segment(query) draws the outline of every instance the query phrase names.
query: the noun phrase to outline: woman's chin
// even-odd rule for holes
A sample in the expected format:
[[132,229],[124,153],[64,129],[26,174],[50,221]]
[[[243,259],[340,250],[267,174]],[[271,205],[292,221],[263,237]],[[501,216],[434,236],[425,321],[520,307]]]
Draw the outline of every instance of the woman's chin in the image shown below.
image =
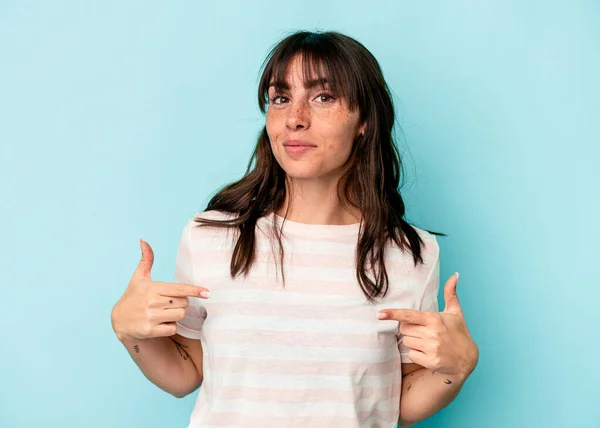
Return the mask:
[[304,168],[295,168],[294,167],[290,168],[284,169],[284,170],[289,178],[296,179],[312,179],[317,178],[322,175],[322,172],[314,169]]

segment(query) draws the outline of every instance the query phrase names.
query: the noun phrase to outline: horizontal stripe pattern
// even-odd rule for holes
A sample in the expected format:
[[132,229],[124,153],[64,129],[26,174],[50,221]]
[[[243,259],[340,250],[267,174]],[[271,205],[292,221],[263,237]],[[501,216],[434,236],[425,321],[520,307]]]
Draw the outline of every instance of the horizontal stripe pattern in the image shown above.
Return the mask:
[[[439,249],[435,236],[415,227],[426,244],[422,248],[423,264],[414,265],[411,255],[391,246],[386,251],[386,267],[389,279],[387,296],[368,303],[356,277],[355,256],[359,225],[310,225],[285,220],[283,237],[285,286],[280,281],[278,244],[269,242],[273,220],[280,226],[282,218],[273,214],[258,220],[256,232],[256,261],[247,277],[231,278],[229,269],[237,232],[213,227],[195,227],[194,219],[190,219],[184,228],[178,249],[175,267],[175,281],[204,286],[212,292],[209,300],[191,297],[185,318],[177,323],[177,331],[180,335],[202,341],[204,378],[188,427],[310,427],[395,427],[398,419],[402,377],[401,364],[409,361],[396,320],[377,320],[377,311],[386,308],[403,308],[437,311],[437,294],[439,290]],[[232,214],[208,211],[196,213],[196,217],[219,219],[232,218]]]
[[[244,370],[247,367],[239,367],[236,371],[224,364],[220,364],[213,372],[218,374],[220,366],[226,369],[219,375],[223,375],[222,386],[238,386],[250,388],[270,388],[274,389],[282,387],[282,379],[281,375],[285,375],[285,386],[288,388],[303,388],[306,383],[306,376],[303,374],[292,374],[288,372],[280,373],[273,373],[269,370],[262,372]],[[388,374],[371,374],[365,375],[360,378],[360,386],[376,389],[393,385],[395,381],[394,374],[391,370]],[[328,389],[347,390],[349,385],[354,385],[353,380],[347,376],[341,371],[337,374],[325,374],[321,372],[317,372],[321,382],[327,385]],[[382,364],[390,365],[387,361]]]
[[224,357],[214,362],[215,369],[225,368],[222,371],[230,373],[256,373],[270,375],[284,376],[288,375],[293,376],[299,375],[304,376],[318,375],[327,376],[347,376],[347,373],[362,373],[362,376],[376,376],[383,377],[391,374],[400,369],[400,362],[395,358],[392,359],[370,364],[368,368],[368,375],[365,375],[365,366],[363,361],[348,361],[336,362],[329,360],[303,360],[299,361],[289,360],[283,360],[276,357],[272,357],[268,359],[253,359],[245,357],[240,358]]

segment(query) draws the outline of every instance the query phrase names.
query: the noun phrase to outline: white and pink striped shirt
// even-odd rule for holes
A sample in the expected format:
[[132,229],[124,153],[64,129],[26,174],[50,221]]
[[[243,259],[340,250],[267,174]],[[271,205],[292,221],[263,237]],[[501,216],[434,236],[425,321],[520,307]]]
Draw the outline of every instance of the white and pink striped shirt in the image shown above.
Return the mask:
[[[279,268],[279,251],[273,251],[268,237],[273,220],[281,224],[284,219],[274,213],[259,219],[256,231],[256,260],[248,277],[239,276],[233,281],[229,272],[235,234],[232,230],[210,227],[194,227],[195,223],[191,218],[184,228],[176,259],[175,282],[199,285],[210,289],[210,299],[190,298],[186,318],[177,323],[177,332],[182,336],[201,340],[203,349],[203,379],[188,428],[230,427],[397,427],[402,380],[401,363],[409,361],[397,320],[378,320],[377,311],[386,308],[406,308],[438,312],[439,268],[439,249],[435,236],[419,228],[415,228],[425,243],[422,254],[424,263],[414,267],[412,256],[391,245],[386,249],[386,265],[390,287],[386,296],[375,303],[368,303],[356,279],[355,254],[360,225],[314,225],[285,220],[283,231],[285,290],[281,284]],[[216,211],[196,212],[203,218],[226,219],[233,215]]]

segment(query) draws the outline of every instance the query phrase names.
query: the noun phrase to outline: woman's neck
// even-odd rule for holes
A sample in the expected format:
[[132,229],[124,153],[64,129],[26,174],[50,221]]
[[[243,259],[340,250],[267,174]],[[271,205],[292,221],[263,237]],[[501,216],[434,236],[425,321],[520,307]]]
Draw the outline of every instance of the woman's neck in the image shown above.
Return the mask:
[[287,192],[286,200],[280,209],[274,211],[280,216],[299,223],[314,224],[344,225],[358,223],[361,219],[360,211],[354,207],[342,205],[337,196],[337,188],[334,186],[312,186],[308,183],[304,183],[301,187],[296,183],[292,192]]

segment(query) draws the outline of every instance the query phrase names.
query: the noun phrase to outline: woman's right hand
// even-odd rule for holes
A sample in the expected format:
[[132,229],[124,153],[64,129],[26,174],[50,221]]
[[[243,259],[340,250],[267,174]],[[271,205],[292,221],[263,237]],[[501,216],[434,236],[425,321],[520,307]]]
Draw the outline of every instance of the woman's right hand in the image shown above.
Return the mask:
[[195,297],[208,298],[209,294],[206,288],[193,285],[152,281],[151,276],[151,270],[154,259],[153,251],[149,244],[141,240],[142,258],[128,285],[126,291],[112,309],[111,318],[112,326],[119,340],[144,339],[171,336],[176,333],[176,321],[184,319],[189,301],[188,297]]

